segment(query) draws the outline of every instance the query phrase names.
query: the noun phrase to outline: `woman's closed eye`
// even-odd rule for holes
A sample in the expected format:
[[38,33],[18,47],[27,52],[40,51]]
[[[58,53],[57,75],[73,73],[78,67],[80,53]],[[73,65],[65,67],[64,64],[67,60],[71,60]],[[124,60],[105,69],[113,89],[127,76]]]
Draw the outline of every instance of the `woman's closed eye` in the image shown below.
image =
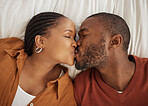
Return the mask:
[[71,35],[67,34],[69,35],[65,35],[65,38],[71,38],[75,40],[75,36]]
[[66,38],[71,38],[71,36],[69,35],[65,35]]

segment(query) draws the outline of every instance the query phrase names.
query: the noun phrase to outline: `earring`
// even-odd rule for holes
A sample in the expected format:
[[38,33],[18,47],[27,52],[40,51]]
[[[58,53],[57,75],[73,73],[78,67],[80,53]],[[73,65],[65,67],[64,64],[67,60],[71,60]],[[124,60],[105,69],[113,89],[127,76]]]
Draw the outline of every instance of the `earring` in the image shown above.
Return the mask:
[[36,53],[40,53],[42,50],[42,48],[37,47],[35,50]]

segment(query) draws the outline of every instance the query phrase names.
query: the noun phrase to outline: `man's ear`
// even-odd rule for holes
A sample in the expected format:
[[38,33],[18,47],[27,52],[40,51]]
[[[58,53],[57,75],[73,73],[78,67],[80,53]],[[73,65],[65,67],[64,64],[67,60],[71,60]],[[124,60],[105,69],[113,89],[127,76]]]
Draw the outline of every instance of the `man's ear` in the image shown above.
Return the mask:
[[35,39],[35,43],[37,47],[42,48],[44,48],[44,38],[42,36],[38,35],[36,35]]
[[119,34],[114,35],[113,37],[111,37],[109,45],[109,50],[112,50],[120,46],[123,40],[122,36]]

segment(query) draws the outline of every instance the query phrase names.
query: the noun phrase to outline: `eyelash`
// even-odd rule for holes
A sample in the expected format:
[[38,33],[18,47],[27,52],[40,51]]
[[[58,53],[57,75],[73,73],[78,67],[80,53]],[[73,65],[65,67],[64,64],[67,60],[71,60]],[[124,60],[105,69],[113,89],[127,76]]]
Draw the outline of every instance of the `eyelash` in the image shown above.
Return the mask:
[[87,36],[88,35],[83,35],[83,37]]
[[66,38],[70,38],[70,36],[65,36]]
[[88,34],[84,35],[82,35],[82,37],[86,37]]

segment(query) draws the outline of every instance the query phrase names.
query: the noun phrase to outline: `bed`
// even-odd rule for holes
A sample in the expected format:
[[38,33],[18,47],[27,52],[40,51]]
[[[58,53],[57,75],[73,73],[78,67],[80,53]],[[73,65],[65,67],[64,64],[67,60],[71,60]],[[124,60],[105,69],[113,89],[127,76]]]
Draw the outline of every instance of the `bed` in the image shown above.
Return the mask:
[[[75,23],[76,27],[76,31],[78,32],[80,26],[84,19],[88,16],[95,13],[102,12],[106,12],[113,13],[119,15],[125,19],[128,24],[129,27],[131,32],[131,39],[129,49],[128,51],[130,55],[131,54],[141,57],[148,57],[148,0],[0,0],[0,38],[15,37],[17,37],[21,39],[24,39],[24,34],[25,28],[29,20],[35,15],[41,12],[45,12],[49,11],[56,12],[63,14],[69,18]],[[66,65],[69,69],[69,75],[73,78],[82,70],[76,70],[74,66],[70,66]]]

